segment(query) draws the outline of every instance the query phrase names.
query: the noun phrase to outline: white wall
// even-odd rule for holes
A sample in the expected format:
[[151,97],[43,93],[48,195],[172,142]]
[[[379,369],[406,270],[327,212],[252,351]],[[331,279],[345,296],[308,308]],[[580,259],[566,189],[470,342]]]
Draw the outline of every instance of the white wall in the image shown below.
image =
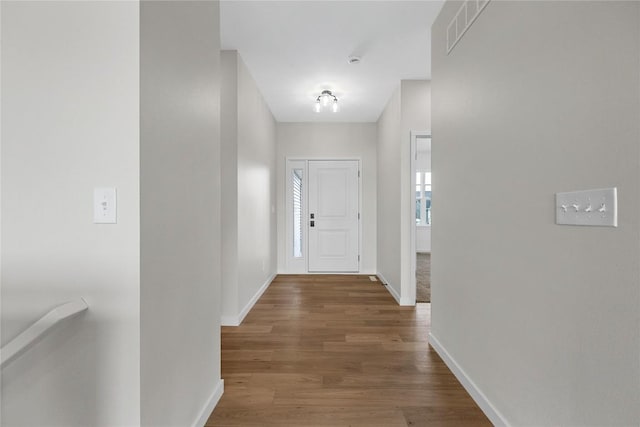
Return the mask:
[[219,123],[220,57],[219,2],[146,1],[141,4],[141,215],[141,388],[142,424],[150,426],[178,426],[203,425],[222,391],[220,364],[220,175],[220,134]]
[[276,217],[276,122],[273,116],[242,59],[238,55],[238,243],[239,271],[239,307],[247,311],[247,305],[253,300],[257,293],[275,277],[277,242]]
[[430,111],[430,82],[423,80],[402,80],[399,88],[390,99],[378,122],[378,199],[387,201],[378,206],[379,219],[378,224],[379,237],[377,243],[379,258],[378,272],[388,284],[391,292],[403,305],[411,305],[415,303],[415,286],[412,290],[411,269],[411,257],[415,255],[411,244],[412,222],[416,220],[413,205],[416,190],[411,188],[411,144],[410,135],[411,131],[427,131],[431,128]]
[[238,325],[276,274],[276,215],[275,211],[276,197],[276,122],[240,55],[234,51],[225,51],[222,56],[223,64],[223,148],[223,249],[223,324]]
[[[492,1],[449,55],[445,51],[446,27],[460,3],[447,2],[433,28],[433,165],[434,186],[432,286],[432,334],[509,425],[640,425],[640,249],[640,199],[640,2],[510,2]],[[619,228],[555,226],[554,192],[617,186]]]
[[400,154],[400,206],[401,210],[399,220],[401,224],[401,304],[415,304],[415,279],[415,272],[411,266],[411,257],[415,256],[415,250],[412,246],[411,241],[412,225],[415,221],[415,190],[411,185],[411,141],[410,137],[411,131],[429,131],[431,127],[431,82],[424,80],[401,80],[401,124],[399,144]]
[[401,131],[401,91],[399,86],[388,102],[377,123],[377,195],[379,202],[377,206],[377,251],[378,255],[377,272],[388,285],[395,297],[399,299],[400,295],[401,275],[401,252],[400,223],[401,209],[400,205],[401,175],[401,151],[400,147]]
[[277,123],[277,182],[278,196],[277,200],[278,222],[278,273],[287,273],[285,243],[286,235],[285,202],[286,183],[285,179],[286,159],[337,159],[341,158],[360,159],[362,185],[361,206],[362,236],[360,274],[374,274],[376,270],[376,195],[376,145],[377,135],[375,123],[351,123],[347,124],[311,123]]
[[221,180],[222,184],[221,191],[221,247],[225,249],[221,252],[222,288],[221,311],[223,325],[232,325],[240,323],[237,318],[240,311],[238,299],[238,56],[237,51],[221,51]]
[[[91,307],[88,312],[68,321],[2,370],[2,425],[131,426],[140,424],[139,231],[139,5],[135,2],[2,2],[2,178],[2,341],[3,345],[55,306],[83,296]],[[93,224],[93,187],[112,186],[118,189],[118,224]]]

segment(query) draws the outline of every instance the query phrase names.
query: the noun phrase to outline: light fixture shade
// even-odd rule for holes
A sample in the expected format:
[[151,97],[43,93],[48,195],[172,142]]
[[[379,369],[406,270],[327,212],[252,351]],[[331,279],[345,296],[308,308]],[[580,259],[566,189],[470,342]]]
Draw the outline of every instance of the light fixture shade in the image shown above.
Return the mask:
[[331,103],[331,109],[334,113],[339,111],[338,104],[338,100],[336,96],[329,90],[323,90],[320,95],[316,98],[316,102],[314,108],[314,112],[320,113],[323,109],[328,108]]

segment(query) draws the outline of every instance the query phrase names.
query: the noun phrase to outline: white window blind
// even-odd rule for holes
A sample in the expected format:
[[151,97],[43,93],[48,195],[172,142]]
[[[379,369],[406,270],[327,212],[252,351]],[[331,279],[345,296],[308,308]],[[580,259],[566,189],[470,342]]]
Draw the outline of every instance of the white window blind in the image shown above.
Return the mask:
[[293,258],[302,258],[303,256],[302,252],[303,210],[302,202],[303,190],[302,181],[303,169],[294,169],[292,174],[293,202]]

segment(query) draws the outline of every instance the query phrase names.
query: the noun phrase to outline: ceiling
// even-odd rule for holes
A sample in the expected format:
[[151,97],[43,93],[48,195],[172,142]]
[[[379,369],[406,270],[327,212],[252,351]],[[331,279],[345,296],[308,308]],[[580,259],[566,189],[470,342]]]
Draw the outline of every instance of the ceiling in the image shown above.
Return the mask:
[[[442,7],[443,1],[330,1],[301,0],[297,1],[251,1],[229,0],[221,2],[221,48],[239,52],[278,122],[376,122],[401,79],[430,79],[430,27]],[[315,113],[313,109],[316,97],[325,89],[330,89],[339,100],[340,111]],[[348,64],[349,55],[361,56],[360,64]]]

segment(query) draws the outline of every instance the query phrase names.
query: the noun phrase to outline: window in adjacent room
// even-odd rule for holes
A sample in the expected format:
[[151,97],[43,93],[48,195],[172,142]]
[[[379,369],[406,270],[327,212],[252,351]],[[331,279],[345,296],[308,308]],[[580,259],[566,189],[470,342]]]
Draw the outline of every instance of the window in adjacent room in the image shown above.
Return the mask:
[[431,172],[421,171],[416,171],[416,224],[426,226],[431,224]]

